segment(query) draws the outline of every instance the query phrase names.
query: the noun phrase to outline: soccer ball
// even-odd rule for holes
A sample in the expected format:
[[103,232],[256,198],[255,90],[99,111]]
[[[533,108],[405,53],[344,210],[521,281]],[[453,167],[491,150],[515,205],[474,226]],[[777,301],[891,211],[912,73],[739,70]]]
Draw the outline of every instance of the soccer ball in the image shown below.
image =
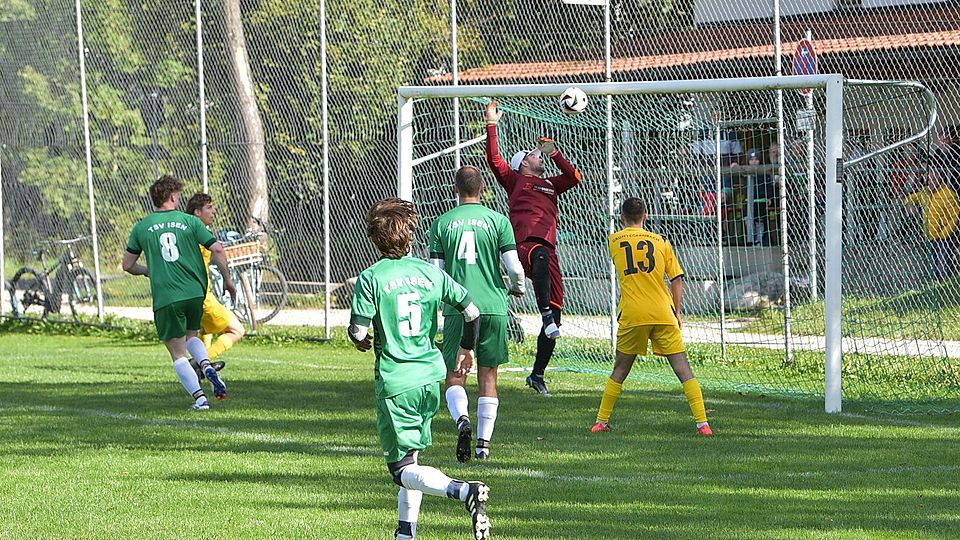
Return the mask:
[[586,94],[578,88],[574,87],[570,87],[562,93],[559,100],[562,111],[566,114],[577,114],[583,112],[586,108],[588,104],[588,99]]

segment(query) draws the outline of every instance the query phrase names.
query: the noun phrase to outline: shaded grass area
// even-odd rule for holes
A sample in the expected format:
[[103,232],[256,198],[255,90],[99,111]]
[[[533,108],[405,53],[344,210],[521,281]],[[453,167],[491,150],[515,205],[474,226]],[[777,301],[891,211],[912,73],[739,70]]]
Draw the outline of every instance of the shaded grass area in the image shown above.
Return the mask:
[[[7,333],[0,340],[0,538],[390,538],[395,524],[395,490],[380,456],[373,411],[372,358],[335,343],[242,343],[225,356],[230,398],[203,415],[192,413],[161,345],[101,336],[59,337]],[[434,445],[421,459],[455,477],[484,480],[492,486],[490,510],[497,538],[951,538],[960,525],[960,468],[955,459],[960,440],[955,416],[898,417],[868,414],[824,415],[820,401],[797,399],[780,400],[715,391],[705,395],[717,437],[695,438],[689,411],[675,380],[629,380],[613,418],[613,433],[589,434],[605,379],[577,373],[551,372],[548,378],[554,398],[543,398],[523,387],[524,371],[505,370],[500,377],[501,406],[491,462],[460,465],[454,459],[455,432],[447,412],[441,411],[434,423]],[[425,497],[419,538],[468,538],[467,515],[453,501]]]

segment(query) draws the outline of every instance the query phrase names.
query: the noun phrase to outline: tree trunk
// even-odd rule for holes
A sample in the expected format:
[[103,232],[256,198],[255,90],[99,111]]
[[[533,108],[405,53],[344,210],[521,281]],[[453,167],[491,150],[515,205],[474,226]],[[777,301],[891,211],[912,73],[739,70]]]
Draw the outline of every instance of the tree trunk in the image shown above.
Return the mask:
[[235,91],[239,102],[244,133],[248,199],[247,204],[248,228],[256,228],[254,217],[267,222],[269,217],[269,197],[267,183],[263,126],[254,91],[254,84],[247,51],[239,0],[225,0],[224,8],[227,43],[231,76]]

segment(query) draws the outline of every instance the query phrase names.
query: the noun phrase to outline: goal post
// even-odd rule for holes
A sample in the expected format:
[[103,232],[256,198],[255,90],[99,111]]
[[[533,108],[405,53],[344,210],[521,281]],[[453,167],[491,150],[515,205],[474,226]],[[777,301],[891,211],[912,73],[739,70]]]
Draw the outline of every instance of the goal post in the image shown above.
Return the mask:
[[[532,145],[536,134],[554,135],[568,159],[584,173],[584,186],[595,184],[585,193],[580,187],[561,197],[559,252],[565,286],[572,292],[562,320],[567,331],[557,348],[563,366],[604,373],[612,366],[611,330],[616,324],[610,305],[610,283],[616,283],[605,254],[607,227],[617,219],[614,200],[629,191],[655,200],[657,230],[671,240],[686,271],[695,266],[696,282],[684,296],[685,331],[694,333],[687,347],[699,378],[719,380],[724,387],[788,394],[821,394],[828,414],[842,411],[844,342],[844,243],[845,195],[842,181],[845,141],[845,93],[854,82],[836,74],[725,79],[594,83],[572,83],[592,98],[612,96],[615,113],[609,120],[598,98],[582,115],[565,116],[555,100],[570,84],[407,86],[398,88],[398,197],[417,202],[426,223],[455,204],[451,193],[455,158],[487,170],[483,162],[483,104],[495,97],[507,112],[498,129],[503,156]],[[756,183],[759,170],[721,163],[721,119],[746,126],[751,118],[770,118],[764,105],[777,90],[809,89],[816,94],[816,154],[819,191],[816,209],[822,212],[814,223],[813,201],[789,202],[811,221],[795,232],[811,253],[820,252],[824,296],[815,294],[804,314],[811,319],[793,336],[774,300],[760,308],[724,305],[724,283],[735,283],[751,268],[759,275],[779,271],[781,287],[791,287],[776,264],[765,266],[775,250],[787,257],[788,247],[767,246],[766,238],[744,241],[738,216],[722,215],[748,205],[769,203],[760,197],[742,202],[738,174]],[[712,179],[701,195],[713,200],[715,214],[689,212],[693,180],[706,166]],[[886,387],[875,392],[859,381],[852,394],[864,400],[909,399]],[[687,164],[701,131],[716,148],[708,160]],[[505,192],[488,181],[489,205],[506,214]],[[878,351],[895,372],[903,367],[902,346]],[[454,141],[444,123],[450,121],[455,97],[463,139]],[[784,352],[784,342],[801,346],[800,361],[769,359]],[[735,134],[741,140],[761,141],[763,127]],[[661,368],[638,375],[665,382]],[[687,302],[699,302],[699,313],[686,318]],[[934,354],[928,362],[942,372],[943,359]],[[670,180],[654,189],[647,185],[650,178]],[[414,251],[423,251],[424,235],[419,231]],[[788,141],[774,141],[783,154]],[[773,215],[779,205],[762,206]],[[731,116],[715,118],[718,110],[727,111]],[[656,163],[637,164],[653,155]],[[618,174],[610,179],[607,166]],[[803,161],[805,191],[807,164]],[[527,333],[538,331],[531,322]],[[912,132],[911,141],[924,134]]]

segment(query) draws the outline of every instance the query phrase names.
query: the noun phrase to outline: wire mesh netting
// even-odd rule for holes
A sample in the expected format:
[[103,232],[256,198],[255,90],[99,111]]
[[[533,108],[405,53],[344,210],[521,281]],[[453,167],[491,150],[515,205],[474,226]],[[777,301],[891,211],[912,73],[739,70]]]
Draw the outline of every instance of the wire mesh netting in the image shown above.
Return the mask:
[[[649,204],[648,228],[670,240],[685,270],[684,337],[700,379],[711,385],[766,393],[823,395],[824,365],[824,97],[818,92],[808,99],[794,92],[784,92],[786,115],[802,123],[789,126],[784,151],[778,143],[776,91],[748,91],[722,94],[612,96],[614,175],[607,181],[606,114],[604,98],[596,97],[585,113],[565,115],[555,96],[527,97],[495,96],[505,114],[498,126],[499,149],[506,161],[517,150],[530,150],[541,135],[556,139],[564,156],[582,172],[583,184],[561,196],[557,250],[564,279],[563,337],[555,351],[556,364],[580,370],[607,372],[612,364],[611,331],[616,328],[616,291],[606,246],[611,227],[618,227],[618,207],[627,196],[639,197]],[[844,179],[845,203],[860,196],[866,203],[849,205],[845,222],[844,317],[845,321],[844,398],[872,403],[885,402],[906,409],[951,408],[960,390],[956,372],[942,335],[935,335],[944,324],[931,319],[944,311],[944,278],[932,265],[918,218],[911,223],[899,193],[891,193],[889,176],[879,186],[870,184],[892,154],[881,154],[863,161]],[[431,98],[415,102],[413,195],[426,224],[456,204],[451,183],[458,162],[485,169],[483,108],[488,98],[463,99],[455,110],[453,99]],[[844,111],[848,131],[897,129],[893,142],[924,131],[932,113],[924,93],[916,88],[848,86]],[[512,306],[526,338],[515,337],[520,355],[532,356],[541,319],[530,295]],[[672,372],[651,356],[633,374],[670,381]],[[506,192],[490,177],[485,199],[489,206],[507,215]],[[452,121],[459,113],[465,146],[457,156]],[[902,219],[897,238],[887,236],[893,227],[876,228],[883,219]],[[917,158],[914,174],[927,179],[929,159]],[[426,228],[421,228],[415,253],[426,257]],[[898,150],[894,157],[916,151],[916,144]],[[902,278],[903,268],[913,269],[911,278]],[[850,136],[851,155],[859,141]]]

